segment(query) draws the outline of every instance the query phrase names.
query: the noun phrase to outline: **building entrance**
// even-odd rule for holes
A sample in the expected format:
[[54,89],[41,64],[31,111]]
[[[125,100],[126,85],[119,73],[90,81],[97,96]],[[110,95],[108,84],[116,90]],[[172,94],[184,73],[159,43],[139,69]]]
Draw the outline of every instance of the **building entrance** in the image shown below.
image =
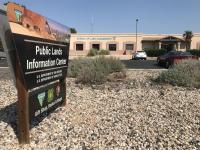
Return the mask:
[[162,44],[162,47],[160,48],[167,50],[168,52],[174,50],[176,50],[176,44],[174,42],[173,44],[171,43],[167,44]]

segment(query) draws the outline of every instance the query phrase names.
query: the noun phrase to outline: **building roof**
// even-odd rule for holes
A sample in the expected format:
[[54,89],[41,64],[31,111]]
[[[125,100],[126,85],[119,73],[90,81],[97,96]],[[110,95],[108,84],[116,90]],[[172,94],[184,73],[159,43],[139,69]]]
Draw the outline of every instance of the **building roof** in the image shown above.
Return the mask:
[[161,39],[163,38],[156,38],[148,37],[144,37],[142,41],[157,41]]
[[142,41],[144,42],[145,41],[162,41],[160,42],[164,41],[162,42],[167,41],[184,41],[184,39],[183,38],[179,38],[174,36],[168,36],[164,37],[160,38],[162,37],[155,37],[157,38],[151,37],[144,37]]

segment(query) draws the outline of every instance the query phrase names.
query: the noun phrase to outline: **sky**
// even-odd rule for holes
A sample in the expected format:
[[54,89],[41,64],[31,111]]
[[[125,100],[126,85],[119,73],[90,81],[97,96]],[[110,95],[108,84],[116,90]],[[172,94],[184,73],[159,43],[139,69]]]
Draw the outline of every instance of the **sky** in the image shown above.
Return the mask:
[[[74,27],[80,33],[136,33],[136,19],[139,18],[138,25],[138,32],[142,33],[151,34],[163,34],[167,33],[168,34],[177,33],[182,34],[186,30],[190,30],[194,32],[192,33],[200,32],[200,0],[9,0],[17,3],[25,5],[29,9],[61,23],[70,27]],[[0,0],[1,5],[2,4],[8,1],[5,0]]]

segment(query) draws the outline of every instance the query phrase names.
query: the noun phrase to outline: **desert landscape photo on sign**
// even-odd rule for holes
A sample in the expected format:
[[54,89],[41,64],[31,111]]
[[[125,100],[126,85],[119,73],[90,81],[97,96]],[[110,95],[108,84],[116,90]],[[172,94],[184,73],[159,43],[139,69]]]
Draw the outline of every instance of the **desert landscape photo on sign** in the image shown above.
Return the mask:
[[27,9],[23,6],[18,5],[13,3],[9,3],[7,6],[8,10],[7,8],[8,12],[7,13],[11,29],[13,33],[27,35],[29,36],[42,38],[56,41],[67,42],[69,38],[70,29],[67,27],[50,19],[49,19],[38,14]]

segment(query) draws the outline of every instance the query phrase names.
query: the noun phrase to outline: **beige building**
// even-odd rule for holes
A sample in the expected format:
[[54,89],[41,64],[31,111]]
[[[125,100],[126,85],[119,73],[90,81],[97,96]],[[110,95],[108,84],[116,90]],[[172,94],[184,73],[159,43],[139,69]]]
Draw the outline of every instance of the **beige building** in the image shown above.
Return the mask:
[[[87,55],[89,50],[93,48],[97,49],[98,50],[104,49],[105,50],[109,50],[111,55],[130,55],[136,51],[136,34],[126,34],[120,33],[122,34],[73,34],[71,35],[70,48],[70,55],[73,56],[82,56]],[[185,43],[182,34],[143,34],[139,33],[137,37],[137,50],[141,50],[146,48],[161,49],[165,49],[169,51],[172,50],[178,50],[185,51],[186,49]],[[200,33],[194,33],[191,44],[191,49],[200,49]]]

